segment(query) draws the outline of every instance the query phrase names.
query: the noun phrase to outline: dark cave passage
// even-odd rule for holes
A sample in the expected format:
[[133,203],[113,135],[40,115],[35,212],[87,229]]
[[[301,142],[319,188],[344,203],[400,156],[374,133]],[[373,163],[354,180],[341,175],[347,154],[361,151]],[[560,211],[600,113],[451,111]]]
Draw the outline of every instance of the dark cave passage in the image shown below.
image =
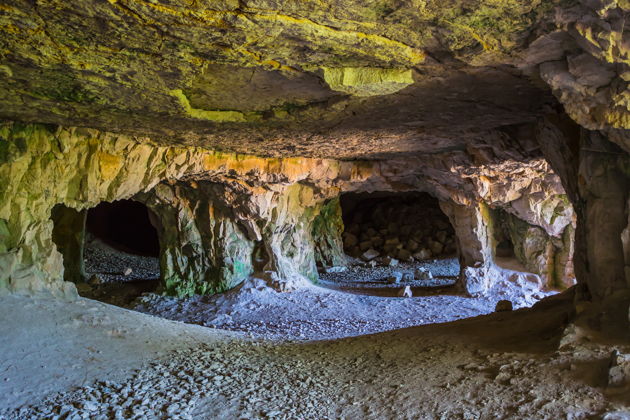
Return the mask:
[[151,219],[156,220],[149,209],[142,203],[130,200],[119,200],[112,202],[103,202],[88,211],[87,216],[86,228],[88,232],[114,248],[131,254],[154,257],[158,257],[160,249],[158,233]]
[[85,241],[84,245],[86,284],[78,289],[82,296],[125,307],[143,293],[155,291],[159,287],[160,271],[159,261],[160,247],[157,217],[142,203],[131,200],[119,200],[112,202],[103,202],[87,211],[85,227]]
[[440,209],[438,200],[426,193],[414,192],[398,193],[376,192],[374,193],[348,193],[341,196],[341,204],[345,229],[343,236],[345,252],[350,256],[371,259],[366,253],[374,255],[378,253],[377,257],[390,257],[406,262],[418,261],[453,256],[457,251],[454,231],[447,216]]
[[348,270],[335,273],[326,272],[320,276],[321,283],[327,287],[357,294],[387,297],[420,296],[454,293],[452,286],[456,283],[460,270],[454,229],[448,218],[440,208],[438,200],[426,193],[414,192],[397,193],[391,192],[376,192],[372,193],[344,193],[340,199],[344,231],[342,235],[344,252],[351,258]]

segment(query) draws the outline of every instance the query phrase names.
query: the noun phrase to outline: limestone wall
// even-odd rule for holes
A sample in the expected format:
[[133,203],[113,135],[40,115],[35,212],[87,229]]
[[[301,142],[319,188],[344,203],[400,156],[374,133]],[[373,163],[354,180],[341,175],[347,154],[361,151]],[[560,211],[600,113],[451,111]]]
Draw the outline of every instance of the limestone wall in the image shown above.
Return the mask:
[[598,131],[590,131],[577,127],[569,121],[555,118],[548,118],[541,121],[539,130],[540,142],[546,155],[561,177],[576,213],[575,254],[574,258],[576,277],[581,281],[588,284],[590,293],[599,300],[629,288],[630,284],[624,269],[624,235],[628,227],[628,197],[630,189],[630,156],[619,147],[608,140],[605,133]]
[[[79,211],[96,206],[99,202],[131,198],[143,201],[156,211],[161,225],[163,287],[166,292],[184,295],[222,291],[237,284],[252,271],[251,255],[256,244],[262,244],[269,259],[266,269],[276,272],[281,283],[299,279],[312,281],[316,279],[316,261],[325,264],[340,264],[342,257],[340,250],[340,222],[334,200],[343,191],[426,191],[460,209],[475,209],[485,205],[499,206],[519,214],[528,223],[539,226],[551,235],[561,232],[567,216],[551,221],[546,208],[558,209],[553,206],[537,206],[538,201],[525,199],[540,191],[550,192],[552,203],[561,202],[563,191],[557,188],[559,181],[544,162],[536,159],[523,162],[520,171],[511,173],[495,163],[478,164],[478,156],[464,153],[419,156],[387,161],[343,161],[303,158],[264,158],[215,152],[195,147],[158,146],[147,138],[138,138],[85,129],[5,122],[0,129],[0,291],[33,293],[44,291],[60,295],[74,295],[74,286],[63,282],[62,257],[53,243],[51,211],[57,203]],[[483,220],[480,229],[464,224],[474,230],[460,235],[483,235]],[[463,257],[467,264],[479,258]],[[563,215],[571,210],[563,207]]]

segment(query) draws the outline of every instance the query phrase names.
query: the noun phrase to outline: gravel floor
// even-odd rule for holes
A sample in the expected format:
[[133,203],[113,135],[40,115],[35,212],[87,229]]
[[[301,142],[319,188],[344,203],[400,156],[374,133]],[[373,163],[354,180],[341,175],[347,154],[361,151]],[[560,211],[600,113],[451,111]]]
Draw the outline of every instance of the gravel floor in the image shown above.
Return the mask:
[[510,283],[501,284],[486,296],[474,298],[455,294],[443,294],[405,298],[376,296],[357,294],[315,286],[306,287],[289,293],[280,293],[271,288],[261,279],[252,278],[237,288],[220,295],[212,296],[200,296],[184,299],[162,296],[150,293],[142,295],[132,307],[139,311],[174,320],[228,330],[247,332],[253,337],[277,340],[324,340],[369,334],[420,325],[447,322],[493,312],[498,300],[511,299],[515,308],[530,306],[548,294],[537,291],[527,290]]
[[[97,275],[102,283],[125,282],[139,280],[147,280],[158,279],[160,275],[159,259],[155,257],[150,257],[131,254],[119,251],[109,246],[93,236],[89,236],[86,240],[84,251],[85,267],[88,278],[93,275]],[[125,276],[124,271],[129,268],[132,270],[131,274]]]
[[[82,287],[80,291],[83,296],[169,319],[227,330],[245,332],[254,337],[281,341],[327,340],[369,334],[427,324],[447,322],[493,312],[497,301],[506,298],[512,300],[516,308],[530,306],[547,294],[521,288],[512,284],[503,284],[484,297],[472,298],[458,294],[450,286],[455,283],[459,269],[457,258],[448,258],[417,263],[402,263],[393,267],[366,267],[356,262],[343,272],[321,274],[321,285],[308,287],[288,293],[280,293],[269,287],[263,280],[253,277],[240,286],[226,293],[214,296],[197,296],[186,299],[163,296],[148,292],[155,289],[155,278],[159,277],[158,259],[127,254],[116,250],[97,240],[91,240],[86,248],[86,265],[89,273],[96,273],[103,278],[103,284]],[[434,279],[409,281],[398,284],[387,284],[386,279],[393,271],[410,272],[422,266],[432,272]],[[410,285],[415,295],[411,298],[395,297],[399,288]],[[133,270],[129,277],[119,274],[128,267]]]
[[[392,267],[381,266],[371,267],[356,261],[351,264],[346,271],[320,274],[320,285],[354,289],[382,289],[386,288],[397,289],[404,286],[419,287],[441,287],[455,285],[459,271],[459,263],[457,258],[443,258],[411,263],[399,263]],[[403,273],[412,273],[419,268],[424,268],[432,273],[433,278],[426,280],[403,281],[398,284],[389,284],[386,279],[395,271]]]

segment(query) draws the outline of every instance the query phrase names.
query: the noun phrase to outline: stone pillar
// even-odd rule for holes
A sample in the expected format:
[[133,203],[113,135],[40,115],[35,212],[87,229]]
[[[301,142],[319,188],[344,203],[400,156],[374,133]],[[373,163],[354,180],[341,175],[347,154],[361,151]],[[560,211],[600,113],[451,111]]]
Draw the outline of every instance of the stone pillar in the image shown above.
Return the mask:
[[315,258],[318,265],[324,267],[341,266],[345,266],[347,263],[343,248],[343,243],[341,237],[344,230],[341,206],[339,196],[328,201],[322,205],[318,215],[314,219],[312,225],[312,233],[315,249]]
[[628,224],[627,205],[630,183],[628,178],[629,173],[622,170],[629,171],[630,157],[617,146],[607,141],[600,133],[583,130],[579,172],[579,194],[584,203],[582,215],[582,234],[580,239],[586,244],[586,278],[591,293],[599,297],[610,295],[616,291],[629,288],[625,274],[625,262],[622,235]]
[[574,284],[573,263],[573,226],[569,223],[559,237],[550,236],[543,228],[531,224],[507,212],[495,212],[497,216],[506,226],[513,246],[516,259],[530,272],[540,276],[544,286],[550,288],[565,288]]
[[625,269],[624,267],[626,283],[630,289],[630,198],[629,196],[626,207],[626,211],[628,215],[628,219],[626,227],[622,233],[622,241],[624,253]]
[[[220,293],[236,286],[254,272],[254,252],[257,247],[263,246],[268,260],[263,270],[268,272],[272,285],[280,290],[291,290],[317,281],[316,252],[336,265],[341,263],[340,218],[337,200],[325,205],[324,198],[315,198],[313,188],[300,184],[294,184],[276,191],[244,188],[241,184],[199,182],[181,182],[171,185],[164,183],[158,185],[152,192],[136,196],[154,211],[159,221],[162,287],[165,293],[180,296]],[[316,247],[314,236],[323,241]]]
[[625,292],[630,288],[625,269],[627,258],[623,242],[624,234],[628,228],[628,198],[630,187],[630,155],[611,142],[600,132],[582,129],[566,117],[550,116],[540,122],[538,132],[539,143],[546,157],[560,176],[577,215],[574,262],[576,276],[579,283],[588,285],[589,291],[593,298],[600,301],[619,292]]
[[491,287],[491,276],[486,275],[487,270],[493,263],[493,250],[492,219],[488,208],[483,202],[467,206],[441,201],[440,208],[448,217],[455,231],[460,265],[460,286],[470,294],[483,293]]
[[84,261],[84,247],[85,227],[87,212],[86,210],[79,211],[62,205],[56,205],[52,210],[51,215],[54,225],[52,233],[52,238],[59,251],[63,255],[64,280],[75,283],[85,281],[86,275]]
[[160,184],[150,193],[141,195],[140,199],[146,203],[155,213],[159,221],[161,279],[163,291],[168,294],[180,296],[190,296],[194,294],[211,294],[225,291],[238,285],[253,272],[252,261],[254,242],[248,238],[243,228],[235,218],[231,209],[223,205],[216,195],[212,185],[208,183],[179,183],[175,185]]
[[281,290],[290,290],[317,281],[318,277],[315,260],[315,249],[312,234],[313,221],[318,212],[317,202],[314,198],[313,190],[307,186],[295,183],[273,198],[272,203],[265,209],[260,207],[263,227],[261,230],[263,242],[269,258],[266,270],[275,272]]

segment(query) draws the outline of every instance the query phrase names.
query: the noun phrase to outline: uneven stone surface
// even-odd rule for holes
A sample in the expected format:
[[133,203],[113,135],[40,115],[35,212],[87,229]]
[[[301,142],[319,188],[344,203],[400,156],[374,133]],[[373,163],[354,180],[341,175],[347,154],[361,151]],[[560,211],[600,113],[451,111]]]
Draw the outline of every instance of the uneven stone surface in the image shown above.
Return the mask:
[[85,244],[84,253],[85,271],[88,276],[97,275],[103,283],[122,281],[128,281],[154,279],[159,279],[160,275],[160,266],[157,258],[148,256],[134,255],[119,251],[89,234]]
[[[555,419],[570,415],[577,417],[599,417],[628,409],[627,392],[612,397],[603,387],[611,347],[592,340],[578,340],[557,349],[567,305],[541,307],[537,310],[503,313],[441,325],[428,325],[380,334],[334,341],[283,343],[254,341],[229,333],[167,321],[81,299],[73,303],[12,297],[2,297],[3,319],[19,321],[22,328],[9,328],[14,321],[2,325],[7,352],[0,356],[2,370],[0,414],[10,419],[38,418],[63,413],[104,419],[119,412],[123,417],[212,418],[239,417],[398,417],[446,417],[460,419],[475,417],[526,417],[536,413],[536,418]],[[30,331],[40,327],[40,343],[56,344],[43,347],[24,339],[22,331]],[[93,360],[88,371],[75,361],[80,357]],[[64,348],[73,349],[75,359],[62,358]],[[102,340],[111,342],[98,353],[94,351]],[[25,359],[11,360],[9,354],[25,354]],[[118,331],[116,340],[108,332]],[[23,382],[27,376],[33,383]]]
[[[158,146],[133,138],[90,130],[69,129],[7,123],[2,126],[2,141],[6,151],[0,169],[3,188],[0,212],[0,223],[6,233],[2,237],[2,291],[35,291],[45,290],[72,295],[72,286],[61,282],[62,260],[52,244],[50,211],[58,202],[79,210],[95,206],[101,201],[134,198],[156,207],[164,219],[162,237],[162,274],[165,291],[184,295],[222,291],[237,284],[251,272],[251,258],[257,242],[261,242],[268,260],[268,270],[276,271],[283,281],[293,279],[316,280],[316,252],[321,263],[339,264],[341,237],[331,236],[338,225],[338,202],[329,200],[343,191],[426,191],[464,210],[472,204],[479,206],[491,197],[491,206],[501,206],[527,221],[554,232],[560,229],[558,219],[569,224],[570,217],[551,219],[556,213],[571,214],[558,179],[542,159],[523,160],[519,171],[513,174],[500,170],[499,157],[488,157],[488,163],[476,165],[477,156],[461,152],[386,161],[343,161],[301,158],[269,159],[214,152],[199,148]],[[525,210],[521,203],[517,213],[513,204],[532,192],[543,190],[552,202],[541,215],[538,205]],[[486,258],[464,258],[463,268],[479,262],[491,264],[491,244],[485,246]],[[484,180],[502,181],[501,193],[486,189]],[[210,208],[219,224],[209,225],[202,213],[210,215]],[[313,233],[326,251],[315,251]],[[191,252],[190,258],[181,252]]]
[[381,196],[377,194],[364,194],[344,197],[342,202],[346,202],[344,234],[344,251],[355,258],[371,248],[380,254],[382,262],[390,263],[396,259],[401,261],[422,260],[452,255],[456,252],[454,233],[446,215],[440,210],[438,201],[427,195],[400,194],[396,196]]
[[[481,130],[533,121],[549,95],[514,70],[497,65],[517,61],[529,38],[545,32],[553,17],[553,5],[546,2],[500,1],[443,4],[368,2],[349,0],[343,2],[279,4],[270,1],[175,3],[131,1],[75,5],[49,1],[33,4],[18,0],[2,10],[3,53],[0,62],[2,73],[0,115],[4,118],[120,130],[154,136],[166,142],[186,141],[192,144],[257,155],[365,156],[369,153],[396,153],[461,145]],[[372,130],[373,147],[367,147],[362,134]]]
[[[307,2],[260,0],[123,0],[75,2],[13,0],[0,6],[0,235],[0,335],[7,350],[0,352],[0,418],[525,418],[628,418],[628,332],[630,328],[630,53],[629,0],[447,0],[351,0]],[[138,302],[140,310],[174,319],[244,331],[269,341],[169,322],[77,298],[75,285],[104,290],[106,279],[96,276],[86,286],[83,260],[86,211],[104,201],[138,200],[152,210],[160,244],[159,291]],[[423,238],[412,237],[399,216],[390,226],[343,221],[342,200],[345,193],[414,193],[433,195],[452,228],[427,229]],[[318,289],[319,271],[327,286],[371,281],[382,274],[396,298]],[[431,274],[405,265],[456,249],[459,273],[442,278],[436,261]],[[443,296],[423,296],[412,283],[446,283],[452,284]],[[528,310],[502,311],[534,303],[551,289],[572,286],[575,278],[579,285]],[[493,311],[491,316],[441,325],[383,331]],[[344,248],[365,261],[358,270],[344,254]],[[121,266],[124,277],[141,274]]]

